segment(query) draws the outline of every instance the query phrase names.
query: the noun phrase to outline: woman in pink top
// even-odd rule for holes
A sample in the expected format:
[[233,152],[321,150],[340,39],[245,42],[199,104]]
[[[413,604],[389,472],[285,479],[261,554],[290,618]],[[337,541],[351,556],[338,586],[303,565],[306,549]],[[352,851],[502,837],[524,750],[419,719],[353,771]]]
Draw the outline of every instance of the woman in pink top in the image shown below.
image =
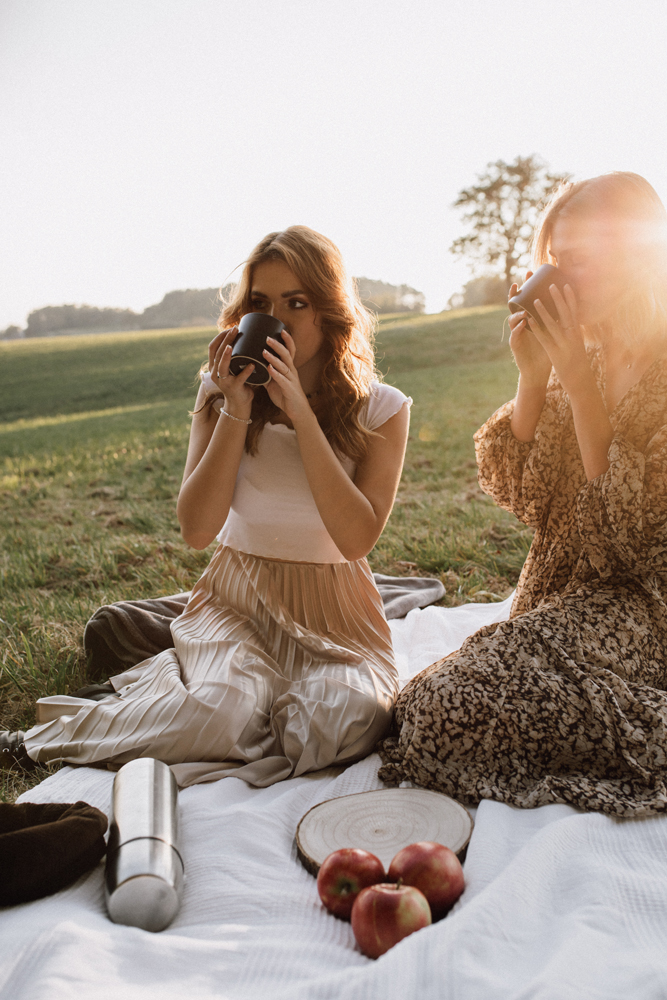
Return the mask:
[[[119,765],[137,757],[155,757],[171,765],[181,786],[234,774],[257,786],[365,756],[387,732],[398,687],[388,625],[366,558],[387,522],[399,481],[407,439],[410,401],[396,389],[377,382],[372,349],[372,319],[360,303],[335,244],[307,227],[297,226],[267,236],[249,256],[240,282],[222,312],[219,335],[210,343],[208,370],[202,373],[177,511],[184,539],[198,550],[219,542],[183,613],[171,623],[174,646],[110,679],[114,693],[98,701],[59,696],[39,700],[36,725],[23,738],[29,760]],[[269,385],[253,389],[247,383],[252,365],[235,376],[230,373],[231,348],[240,318],[248,312],[267,312],[285,323],[284,343],[273,341]]]

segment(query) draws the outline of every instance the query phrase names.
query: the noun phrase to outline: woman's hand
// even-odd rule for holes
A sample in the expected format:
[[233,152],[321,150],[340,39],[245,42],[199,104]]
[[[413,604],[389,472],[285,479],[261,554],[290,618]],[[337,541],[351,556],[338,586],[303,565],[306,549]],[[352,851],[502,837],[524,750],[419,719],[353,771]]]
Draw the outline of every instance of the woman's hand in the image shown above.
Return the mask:
[[614,432],[587,356],[581,329],[577,319],[576,299],[570,284],[565,284],[562,294],[554,284],[548,287],[558,314],[558,321],[554,320],[544,305],[537,298],[534,305],[546,329],[542,330],[531,320],[529,327],[548,355],[561,385],[568,395],[572,409],[575,430],[585,472],[589,481],[603,475],[609,468],[608,453]]
[[313,412],[302,386],[294,361],[296,346],[290,334],[285,329],[282,334],[284,344],[273,338],[267,338],[267,342],[278,355],[277,359],[269,350],[264,350],[264,356],[269,364],[269,369],[272,379],[265,387],[272,402],[295,424],[300,418]]
[[225,398],[225,410],[234,416],[244,419],[249,418],[255,391],[245,383],[256,366],[252,364],[247,365],[238,376],[231,375],[229,371],[233,344],[238,334],[238,327],[234,326],[230,329],[223,331],[214,338],[209,345],[209,368],[212,379],[224,394]]
[[[509,323],[511,332],[509,342],[523,383],[529,387],[545,387],[551,374],[552,362],[528,325],[528,314],[524,312],[510,314]],[[519,291],[518,286],[515,282],[510,288],[508,298],[512,298]],[[526,275],[526,281],[531,277],[533,272],[528,271]]]
[[563,295],[556,285],[551,285],[549,289],[558,314],[558,322],[554,319],[539,298],[535,300],[535,308],[541,319],[545,329],[540,329],[532,319],[528,321],[531,332],[543,349],[554,369],[560,383],[571,398],[579,392],[587,392],[593,389],[597,391],[585,348],[582,332],[577,319],[576,299],[570,284],[565,284]]

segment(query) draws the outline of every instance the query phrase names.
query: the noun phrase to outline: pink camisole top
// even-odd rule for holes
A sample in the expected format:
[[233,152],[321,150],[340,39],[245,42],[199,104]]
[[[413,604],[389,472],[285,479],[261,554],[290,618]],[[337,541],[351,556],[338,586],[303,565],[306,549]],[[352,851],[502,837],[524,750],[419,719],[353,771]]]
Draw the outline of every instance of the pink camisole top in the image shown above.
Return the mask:
[[[347,561],[335,544],[321,518],[307,480],[295,431],[282,424],[266,424],[261,432],[256,455],[243,452],[229,514],[217,539],[227,546],[264,558],[303,562],[336,563]],[[394,387],[373,381],[368,402],[360,414],[360,423],[371,430],[377,430],[406,404],[410,406],[413,400]],[[346,473],[353,479],[356,465],[343,455],[339,460]],[[212,393],[216,388],[208,373],[201,376],[205,389]],[[214,401],[214,408],[220,409],[224,403],[222,399]]]

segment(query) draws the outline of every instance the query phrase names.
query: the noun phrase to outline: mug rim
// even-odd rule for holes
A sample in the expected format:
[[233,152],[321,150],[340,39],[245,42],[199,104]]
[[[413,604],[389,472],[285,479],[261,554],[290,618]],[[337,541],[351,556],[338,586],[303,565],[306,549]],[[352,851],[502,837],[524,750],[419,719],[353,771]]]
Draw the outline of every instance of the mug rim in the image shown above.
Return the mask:
[[[240,371],[232,374],[237,375],[250,363],[255,364],[255,370],[248,379],[249,384],[253,385],[264,385],[271,381],[271,377],[268,371],[268,365],[262,361],[250,356],[239,354],[233,356],[230,362],[230,372],[232,363],[241,359],[245,360],[246,364],[239,370]],[[253,382],[249,381],[257,374],[260,374],[260,368],[266,373],[267,378],[261,382]]]
[[279,328],[278,333],[285,329],[284,323],[276,317],[269,315],[271,314],[254,311],[249,311],[251,312],[244,313],[239,320],[239,329],[241,324],[246,317],[261,317],[265,320],[271,321],[272,323],[277,324]]

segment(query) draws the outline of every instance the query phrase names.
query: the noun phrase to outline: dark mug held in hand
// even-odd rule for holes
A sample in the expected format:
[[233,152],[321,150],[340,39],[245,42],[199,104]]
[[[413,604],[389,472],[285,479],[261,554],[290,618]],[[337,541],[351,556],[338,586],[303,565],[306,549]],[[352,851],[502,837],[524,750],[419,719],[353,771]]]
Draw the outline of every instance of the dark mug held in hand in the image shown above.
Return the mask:
[[562,293],[568,280],[565,274],[557,268],[548,264],[543,264],[534,273],[523,285],[516,295],[511,298],[508,303],[509,309],[513,314],[524,310],[534,320],[540,329],[545,329],[534,305],[535,298],[539,299],[556,322],[559,320],[557,309],[549,290],[550,285],[555,284]]
[[266,385],[271,378],[268,369],[268,363],[263,354],[265,349],[278,358],[277,354],[267,343],[267,336],[282,340],[282,332],[285,328],[281,321],[265,313],[251,312],[242,317],[238,326],[239,333],[233,346],[229,370],[232,375],[236,376],[250,363],[255,364],[255,369],[248,378],[246,384],[251,385]]

